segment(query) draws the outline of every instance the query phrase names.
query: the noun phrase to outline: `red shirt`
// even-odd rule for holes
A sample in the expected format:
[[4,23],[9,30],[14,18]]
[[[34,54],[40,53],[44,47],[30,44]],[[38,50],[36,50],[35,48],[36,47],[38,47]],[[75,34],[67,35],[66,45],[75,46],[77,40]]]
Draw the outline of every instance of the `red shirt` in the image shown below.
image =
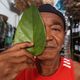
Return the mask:
[[59,68],[56,72],[56,73],[50,76],[43,76],[38,73],[37,69],[26,69],[19,74],[16,79],[17,80],[74,80],[74,74],[73,69],[72,60],[66,58],[62,58],[61,61],[60,67]]

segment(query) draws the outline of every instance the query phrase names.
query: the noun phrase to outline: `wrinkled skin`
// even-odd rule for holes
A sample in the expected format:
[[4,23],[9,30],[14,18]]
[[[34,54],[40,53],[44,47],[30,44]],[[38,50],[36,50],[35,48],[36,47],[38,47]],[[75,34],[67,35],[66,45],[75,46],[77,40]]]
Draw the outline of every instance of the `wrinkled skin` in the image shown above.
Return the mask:
[[[26,46],[27,47],[30,47],[34,45],[34,44],[26,42],[24,43],[17,44],[13,46],[9,49],[5,51],[0,54],[0,79],[3,80],[15,80],[15,79],[19,72],[26,68],[33,68],[37,66],[37,68],[40,74],[43,75],[47,76],[55,73],[55,72],[58,68],[60,64],[60,54],[59,52],[61,51],[63,43],[64,43],[64,38],[65,34],[63,22],[61,18],[55,14],[44,12],[42,12],[41,15],[45,25],[46,31],[46,44],[47,42],[45,49],[41,55],[37,56],[36,57],[36,62],[35,64],[34,56],[32,55],[27,51],[25,51]],[[80,80],[80,74],[79,69],[80,71],[80,65],[76,62],[73,63],[74,67],[75,80]]]

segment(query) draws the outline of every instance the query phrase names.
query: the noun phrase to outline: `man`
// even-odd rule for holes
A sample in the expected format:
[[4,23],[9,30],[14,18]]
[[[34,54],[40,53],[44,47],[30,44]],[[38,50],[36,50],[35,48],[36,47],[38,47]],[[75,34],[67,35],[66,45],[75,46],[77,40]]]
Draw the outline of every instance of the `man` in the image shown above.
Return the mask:
[[35,44],[27,42],[23,43],[17,44],[12,47],[9,49],[5,51],[0,54],[0,79],[3,80],[80,80],[80,74],[79,69],[80,71],[80,67],[79,63],[73,61],[69,59],[61,57],[60,54],[60,52],[62,48],[63,42],[64,44],[65,30],[65,23],[63,15],[53,7],[52,6],[48,4],[43,4],[45,5],[41,5],[39,8],[40,13],[43,21],[45,25],[46,31],[46,44],[47,42],[45,49],[41,55],[35,57],[28,52],[26,51],[25,50],[26,47],[30,47],[34,45]]

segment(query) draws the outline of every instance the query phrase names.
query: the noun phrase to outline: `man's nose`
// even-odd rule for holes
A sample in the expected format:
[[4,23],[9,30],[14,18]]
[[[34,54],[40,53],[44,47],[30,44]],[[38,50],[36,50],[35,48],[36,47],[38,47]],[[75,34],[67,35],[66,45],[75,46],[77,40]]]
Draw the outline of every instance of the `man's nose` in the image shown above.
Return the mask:
[[52,30],[47,29],[49,30],[46,30],[46,37],[47,41],[54,39],[53,38],[51,31]]

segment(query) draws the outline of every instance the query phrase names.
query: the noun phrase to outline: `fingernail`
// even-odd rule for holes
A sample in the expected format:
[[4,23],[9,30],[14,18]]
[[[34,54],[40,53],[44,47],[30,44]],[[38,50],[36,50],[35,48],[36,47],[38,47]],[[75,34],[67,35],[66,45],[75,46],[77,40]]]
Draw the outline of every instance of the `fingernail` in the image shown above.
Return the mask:
[[33,45],[33,42],[31,42],[31,45]]
[[25,42],[27,46],[29,43],[29,45],[33,45],[33,43],[31,42]]

